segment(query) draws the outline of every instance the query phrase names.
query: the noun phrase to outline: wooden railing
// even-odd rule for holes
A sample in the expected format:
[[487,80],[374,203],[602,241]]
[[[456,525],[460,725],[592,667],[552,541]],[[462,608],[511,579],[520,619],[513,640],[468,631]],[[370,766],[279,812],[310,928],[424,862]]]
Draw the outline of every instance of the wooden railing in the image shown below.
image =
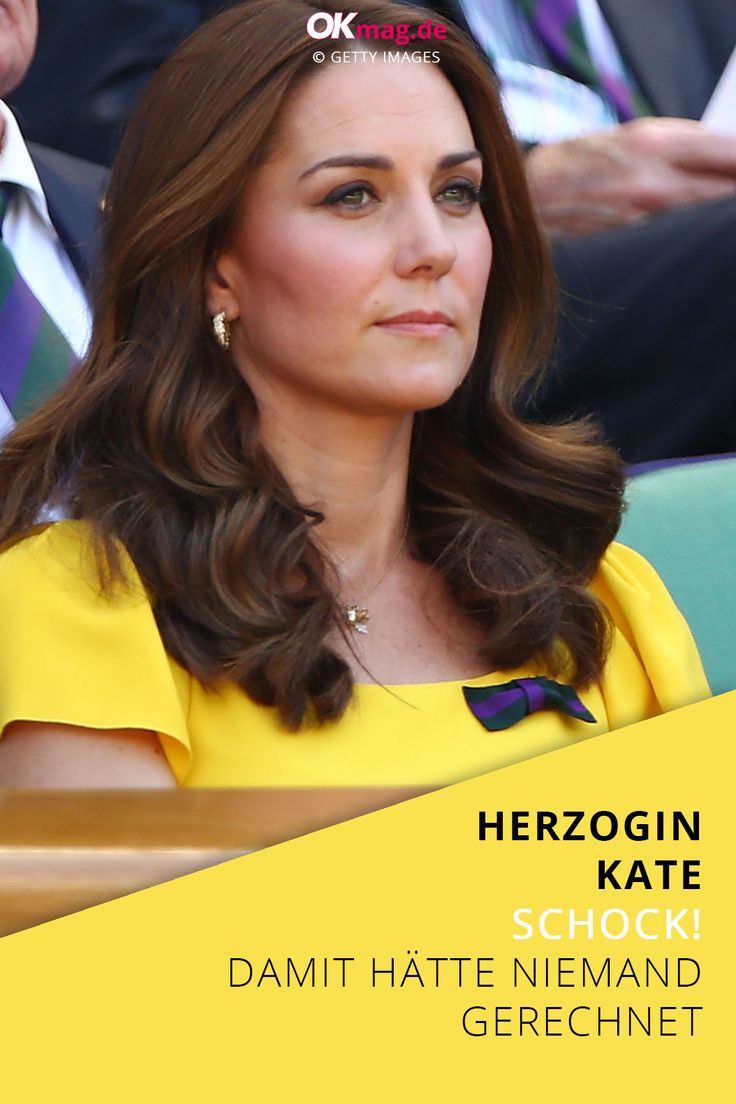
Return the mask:
[[413,797],[427,790],[389,787],[383,788],[312,789],[96,791],[40,791],[0,790],[0,935],[5,935],[162,882]]

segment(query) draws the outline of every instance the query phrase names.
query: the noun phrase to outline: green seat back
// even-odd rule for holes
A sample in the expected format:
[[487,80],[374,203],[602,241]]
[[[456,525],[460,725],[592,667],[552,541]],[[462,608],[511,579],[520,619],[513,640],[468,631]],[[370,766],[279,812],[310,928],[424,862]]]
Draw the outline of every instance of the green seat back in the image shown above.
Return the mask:
[[618,539],[641,553],[655,566],[689,623],[699,647],[709,681],[714,694],[736,689],[736,458],[725,458],[658,469],[630,479],[627,490],[628,508]]

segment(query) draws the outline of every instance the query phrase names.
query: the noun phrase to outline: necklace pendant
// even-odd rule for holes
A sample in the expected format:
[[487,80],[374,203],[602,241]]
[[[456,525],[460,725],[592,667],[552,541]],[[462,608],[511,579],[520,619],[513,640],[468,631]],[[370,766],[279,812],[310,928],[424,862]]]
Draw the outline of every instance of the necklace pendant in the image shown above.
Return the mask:
[[367,608],[355,605],[351,605],[344,608],[344,614],[347,621],[357,633],[367,634],[368,630],[367,622],[370,616],[369,612]]

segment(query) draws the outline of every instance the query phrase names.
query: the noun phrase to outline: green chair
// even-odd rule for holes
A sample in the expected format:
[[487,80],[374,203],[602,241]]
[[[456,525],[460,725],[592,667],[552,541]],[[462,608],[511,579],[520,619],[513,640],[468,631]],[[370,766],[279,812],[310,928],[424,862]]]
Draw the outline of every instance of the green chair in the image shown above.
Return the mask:
[[658,571],[690,625],[698,645],[712,690],[716,694],[736,689],[736,456],[662,467],[630,478],[627,490],[628,509],[617,539],[643,554]]

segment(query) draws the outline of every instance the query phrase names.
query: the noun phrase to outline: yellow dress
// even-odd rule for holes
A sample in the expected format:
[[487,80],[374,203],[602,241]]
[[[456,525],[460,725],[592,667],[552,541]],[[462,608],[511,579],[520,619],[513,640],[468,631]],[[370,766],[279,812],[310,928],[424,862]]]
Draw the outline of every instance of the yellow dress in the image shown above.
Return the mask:
[[358,685],[342,720],[295,733],[283,730],[274,709],[257,705],[232,684],[210,692],[166,654],[146,594],[130,561],[131,587],[105,600],[100,595],[89,552],[86,523],[67,521],[51,525],[0,554],[0,732],[13,720],[61,723],[98,729],[140,728],[158,733],[177,782],[186,786],[447,785],[709,697],[710,693],[697,650],[688,627],[653,568],[633,550],[612,544],[601,563],[591,587],[611,611],[615,626],[613,646],[601,681],[579,695],[597,721],[589,725],[557,711],[534,712],[506,731],[488,732],[466,706],[461,687],[496,685],[517,677],[545,674],[536,667],[494,672],[483,678],[407,686]]

